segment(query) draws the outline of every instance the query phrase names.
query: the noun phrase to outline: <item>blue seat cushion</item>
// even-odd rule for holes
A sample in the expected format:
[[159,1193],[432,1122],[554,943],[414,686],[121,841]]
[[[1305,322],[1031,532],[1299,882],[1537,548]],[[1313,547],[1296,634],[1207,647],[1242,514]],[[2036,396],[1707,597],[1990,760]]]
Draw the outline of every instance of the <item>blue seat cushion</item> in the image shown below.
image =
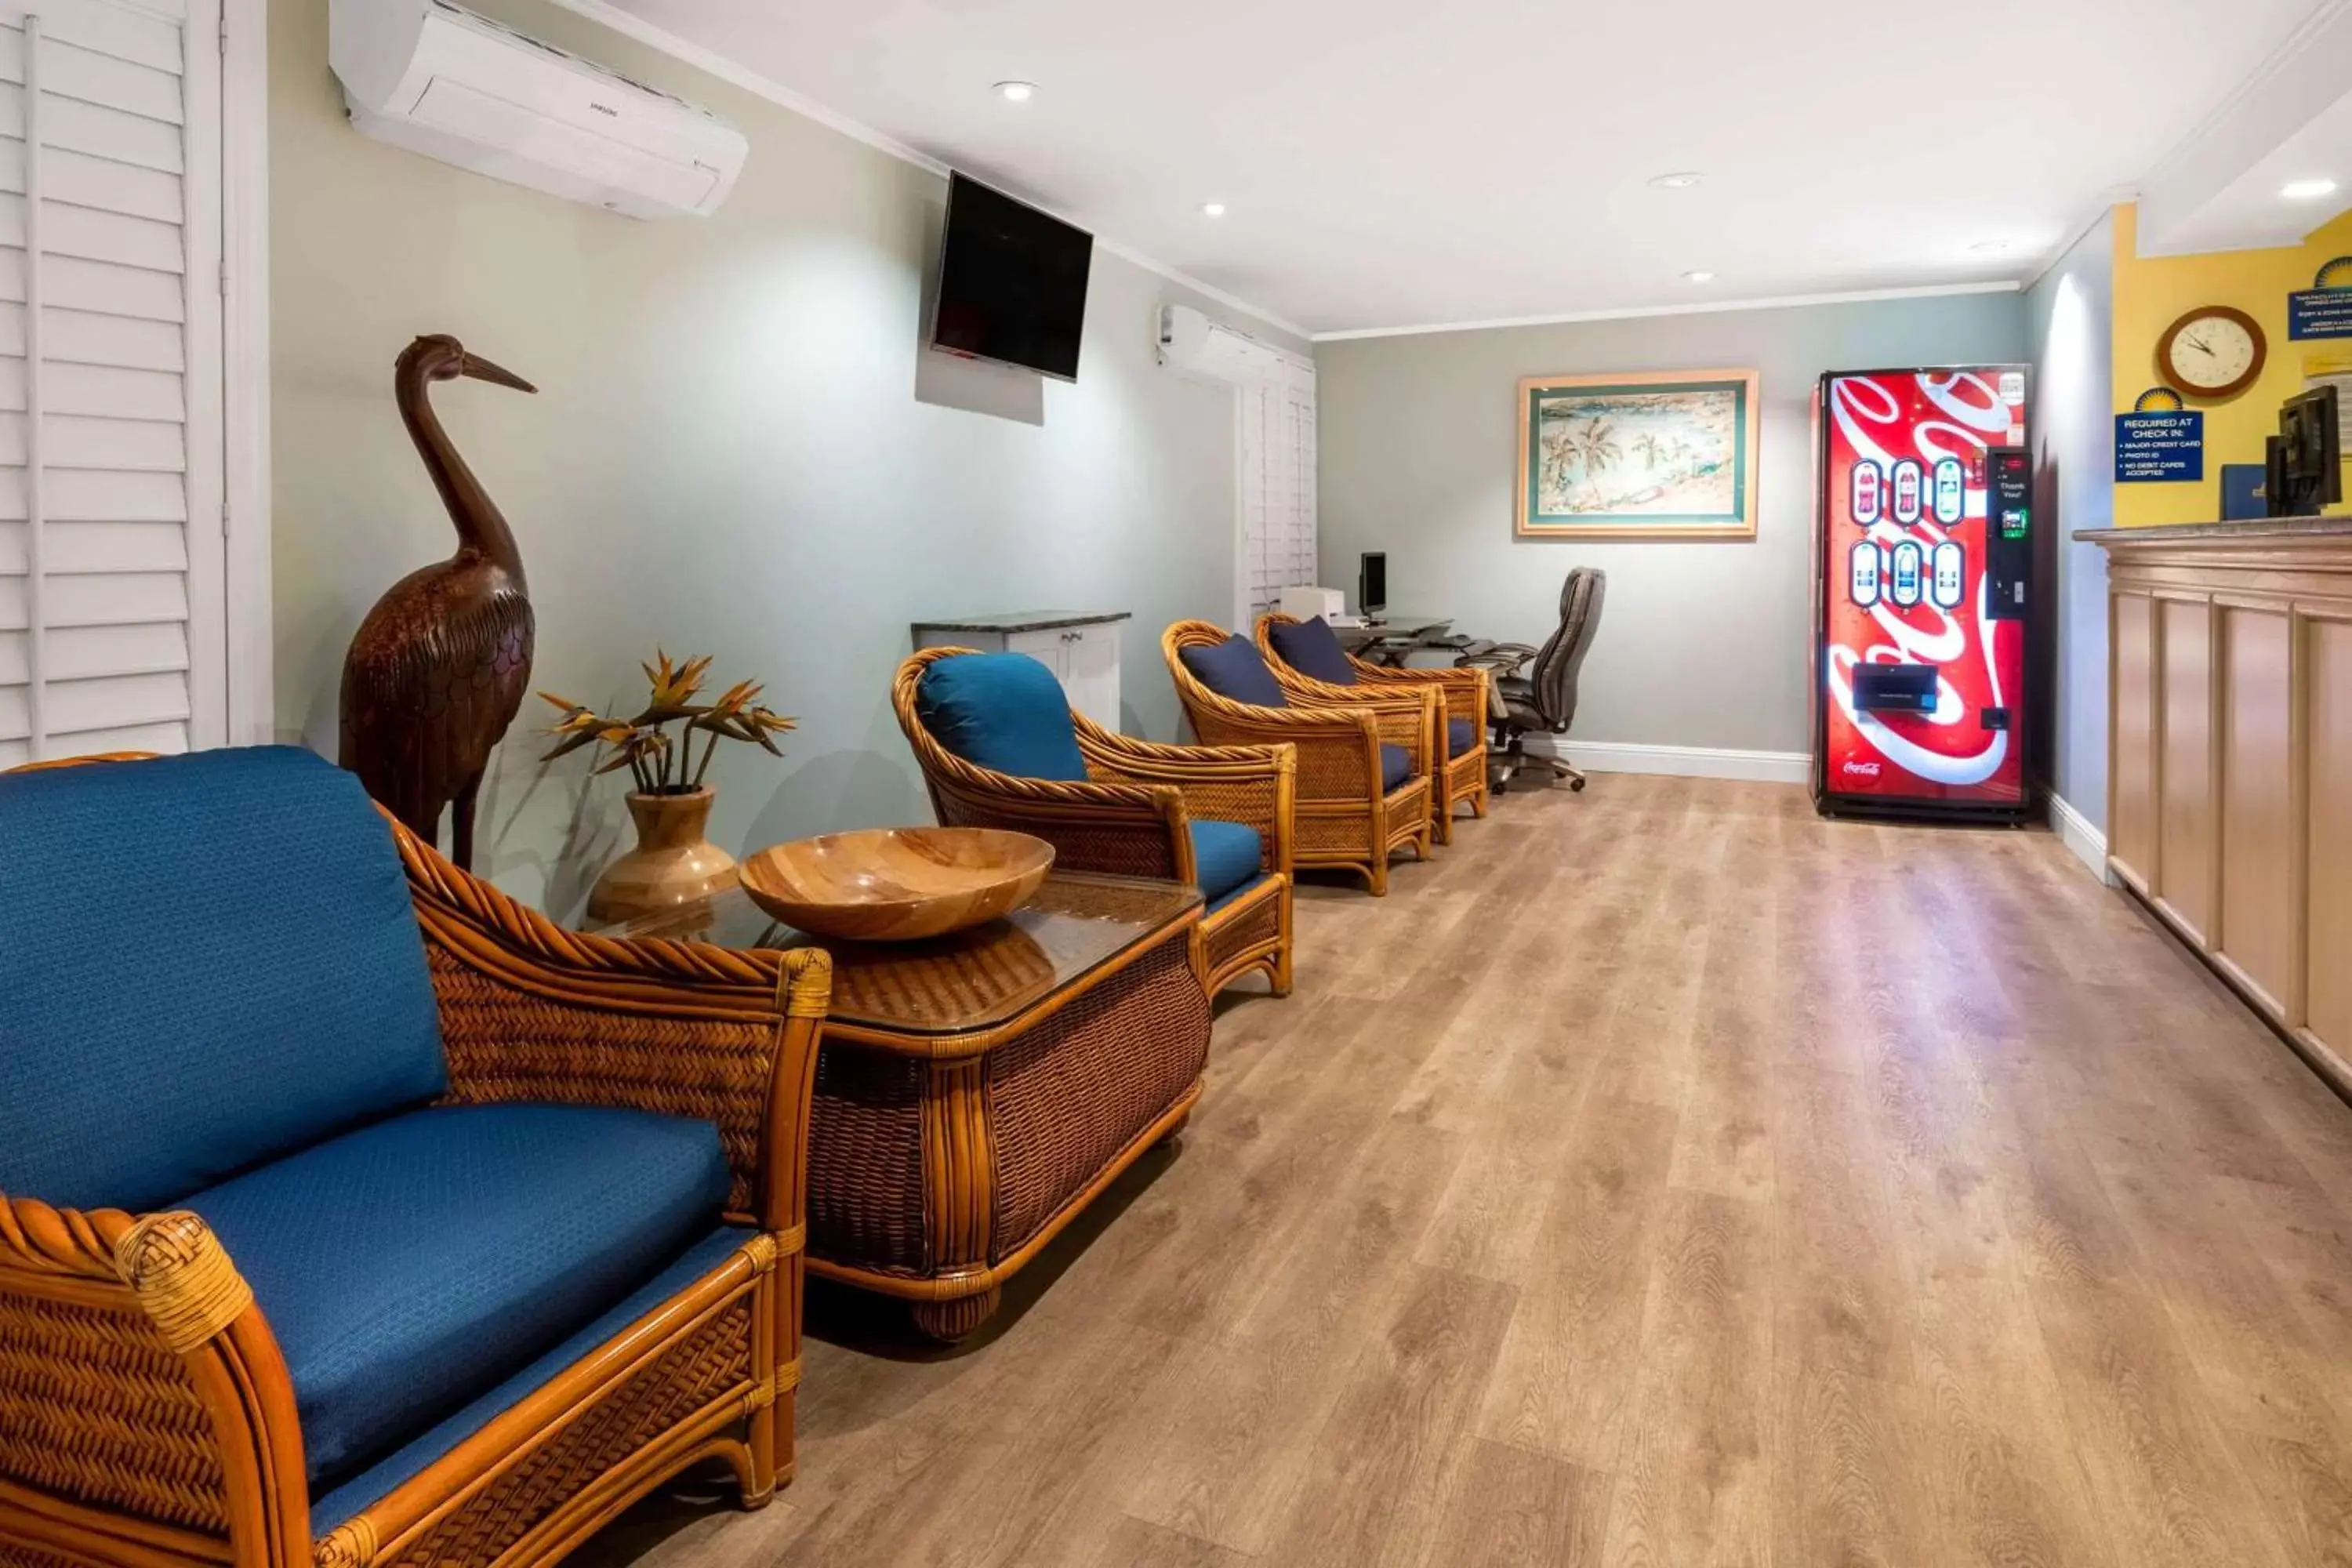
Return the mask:
[[352,775],[299,749],[270,746],[0,775],[0,1191],[63,1205],[150,1210],[337,1131],[430,1100],[446,1086],[436,1004],[407,881],[388,826]]
[[310,1520],[314,1537],[334,1530],[391,1493],[635,1322],[730,1260],[754,1233],[746,1228],[723,1225],[705,1234],[631,1293],[552,1348],[384,1458],[323,1492],[313,1491]]
[[1032,779],[1085,783],[1088,775],[1065,691],[1049,668],[1024,653],[969,654],[936,660],[924,669],[918,687],[918,713],[926,731],[944,748],[964,761],[997,773]]
[[1264,847],[1258,831],[1246,825],[1220,820],[1193,818],[1190,826],[1196,863],[1197,883],[1212,908],[1223,897],[1255,879],[1260,871]]
[[1384,742],[1380,747],[1383,794],[1391,793],[1406,783],[1412,773],[1411,756],[1404,747]]
[[187,1198],[183,1205],[208,1220],[249,1284],[279,1343],[294,1389],[312,1487],[333,1482],[399,1447],[623,1299],[719,1220],[730,1178],[717,1131],[709,1123],[632,1110],[538,1104],[428,1107],[351,1132]]
[[1255,644],[1247,637],[1230,636],[1222,644],[1188,646],[1180,651],[1180,658],[1190,673],[1212,692],[1234,701],[1253,706],[1276,708],[1288,706],[1283,691]]
[[1302,623],[1276,621],[1267,629],[1276,655],[1294,669],[1315,679],[1336,685],[1355,685],[1358,680],[1356,669],[1328,623],[1319,616]]
[[1479,738],[1479,728],[1471,721],[1464,719],[1448,719],[1446,729],[1449,758],[1461,756],[1475,745]]

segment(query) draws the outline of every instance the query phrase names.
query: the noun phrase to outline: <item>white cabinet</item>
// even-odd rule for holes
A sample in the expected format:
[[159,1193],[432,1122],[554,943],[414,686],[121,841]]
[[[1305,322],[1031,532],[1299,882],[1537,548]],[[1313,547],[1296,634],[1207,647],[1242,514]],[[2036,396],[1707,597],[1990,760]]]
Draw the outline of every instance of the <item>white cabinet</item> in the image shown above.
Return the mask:
[[1056,675],[1073,709],[1109,731],[1120,729],[1122,623],[1129,617],[1127,612],[1086,615],[1038,612],[973,617],[961,620],[916,623],[912,628],[916,647],[962,647],[987,652],[1013,652],[1034,658]]

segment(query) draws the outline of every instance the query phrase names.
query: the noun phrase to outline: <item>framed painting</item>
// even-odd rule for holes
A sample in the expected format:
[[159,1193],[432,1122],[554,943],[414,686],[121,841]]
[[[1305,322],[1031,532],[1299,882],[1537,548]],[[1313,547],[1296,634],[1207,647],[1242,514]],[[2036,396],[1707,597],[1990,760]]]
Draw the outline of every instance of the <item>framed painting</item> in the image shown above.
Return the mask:
[[1753,368],[1664,373],[1529,377],[1519,382],[1517,535],[1521,538],[1751,539],[1755,536],[1759,416],[1759,374]]

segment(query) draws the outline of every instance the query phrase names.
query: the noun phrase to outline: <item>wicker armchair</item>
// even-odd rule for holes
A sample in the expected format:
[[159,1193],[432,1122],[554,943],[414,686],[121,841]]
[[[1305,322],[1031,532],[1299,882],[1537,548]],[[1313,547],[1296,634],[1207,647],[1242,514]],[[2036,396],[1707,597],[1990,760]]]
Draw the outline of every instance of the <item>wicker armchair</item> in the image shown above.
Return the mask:
[[[1276,995],[1287,995],[1292,986],[1292,878],[1296,753],[1288,744],[1187,747],[1156,744],[1110,732],[1072,710],[1068,715],[1088,779],[1085,782],[1016,775],[974,763],[944,746],[925,721],[921,697],[925,675],[942,660],[965,658],[1006,658],[958,648],[931,648],[903,661],[893,682],[893,708],[921,768],[940,824],[1015,829],[1052,842],[1061,868],[1194,883],[1212,896],[1194,934],[1199,971],[1211,995],[1246,973],[1263,969]],[[1257,845],[1255,865],[1230,877],[1203,877],[1193,828],[1196,823],[1238,824],[1255,832]]]
[[1405,690],[1432,689],[1440,696],[1430,754],[1444,760],[1433,801],[1436,841],[1450,844],[1455,807],[1467,804],[1475,818],[1486,816],[1489,791],[1487,760],[1488,685],[1484,670],[1461,668],[1393,668],[1380,666],[1341,651],[1334,639],[1330,652],[1344,662],[1347,682],[1321,679],[1286,660],[1276,642],[1274,628],[1302,624],[1276,611],[1260,617],[1255,626],[1256,642],[1267,664],[1294,701],[1349,702]]
[[[1297,753],[1296,866],[1345,868],[1364,877],[1373,896],[1387,894],[1389,857],[1407,847],[1423,859],[1432,847],[1431,772],[1437,703],[1435,690],[1419,688],[1373,699],[1328,700],[1318,693],[1302,693],[1282,707],[1255,706],[1222,697],[1193,676],[1181,657],[1184,648],[1222,645],[1228,634],[1208,621],[1185,621],[1171,626],[1162,636],[1162,654],[1196,737],[1212,746],[1292,743]],[[1383,791],[1382,746],[1402,748],[1410,769],[1401,784]]]
[[[690,1464],[725,1460],[755,1507],[793,1474],[808,1110],[831,971],[827,959],[569,933],[460,869],[370,806],[351,777],[306,754],[264,748],[0,780],[0,849],[23,850],[29,821],[58,823],[53,859],[72,857],[76,829],[110,820],[131,847],[99,847],[115,881],[89,891],[1,877],[0,931],[17,942],[53,921],[37,969],[8,970],[0,1034],[19,1024],[0,1071],[0,1184],[36,1188],[0,1195],[0,1562],[10,1568],[530,1565],[555,1562],[624,1506]],[[401,1228],[353,1214],[347,1188],[314,1179],[299,1194],[322,1211],[289,1248],[250,1248],[255,1184],[408,1123],[496,1125],[495,1156],[529,1125],[572,1127],[583,1169],[616,1169],[618,1145],[575,1137],[589,1121],[698,1152],[693,1243],[627,1268],[614,1293],[525,1351],[496,1324],[451,1335],[392,1370],[408,1389],[471,1354],[496,1370],[445,1398],[422,1425],[323,1475],[315,1388],[290,1371],[317,1315],[424,1298],[415,1280],[391,1276]],[[320,908],[393,940],[384,965],[327,975],[316,1039],[262,1037],[289,994],[246,973],[227,1001],[187,983],[142,999],[175,950],[250,944],[251,969],[299,978],[320,913],[273,900],[213,925],[157,913],[151,859],[197,869],[164,900],[184,915],[241,896],[234,883],[290,888],[331,838],[355,874]],[[423,1039],[438,1036],[444,1087],[430,1101],[286,1148],[222,1144],[350,1066],[382,1083],[383,1053],[367,1033],[313,1073],[289,1069],[286,1048],[337,1052],[327,1026],[388,1016],[386,976],[415,988]],[[550,1182],[537,1199],[562,1219],[510,1239],[524,1254],[583,1226],[599,1246],[544,1260],[560,1287],[626,1254],[618,1219],[637,1195]],[[186,1195],[108,1206],[94,1190],[152,1192],[181,1159],[228,1165]],[[156,826],[121,814],[187,793],[209,801],[213,816]],[[142,900],[101,947],[73,941],[121,898]],[[225,1076],[183,1039],[226,1021],[206,1051],[253,1054]],[[82,1077],[56,1069],[79,1047],[129,1044]],[[404,1195],[416,1168],[376,1172],[385,1191]],[[492,1211],[501,1194],[476,1188],[464,1203]]]

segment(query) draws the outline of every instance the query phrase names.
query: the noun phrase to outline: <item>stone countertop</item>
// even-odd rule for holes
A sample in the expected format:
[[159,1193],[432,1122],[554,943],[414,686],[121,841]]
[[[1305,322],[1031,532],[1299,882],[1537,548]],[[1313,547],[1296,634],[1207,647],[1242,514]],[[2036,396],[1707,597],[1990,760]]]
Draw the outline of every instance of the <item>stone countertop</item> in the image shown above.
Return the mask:
[[934,631],[1013,634],[1034,631],[1113,623],[1131,618],[1131,612],[1106,612],[1086,613],[1045,611],[1031,611],[956,618],[920,620],[911,624],[916,634]]
[[2074,531],[2073,539],[2104,545],[2164,543],[2206,541],[2216,542],[2291,542],[2326,537],[2352,537],[2352,514],[2314,517],[2266,519]]

